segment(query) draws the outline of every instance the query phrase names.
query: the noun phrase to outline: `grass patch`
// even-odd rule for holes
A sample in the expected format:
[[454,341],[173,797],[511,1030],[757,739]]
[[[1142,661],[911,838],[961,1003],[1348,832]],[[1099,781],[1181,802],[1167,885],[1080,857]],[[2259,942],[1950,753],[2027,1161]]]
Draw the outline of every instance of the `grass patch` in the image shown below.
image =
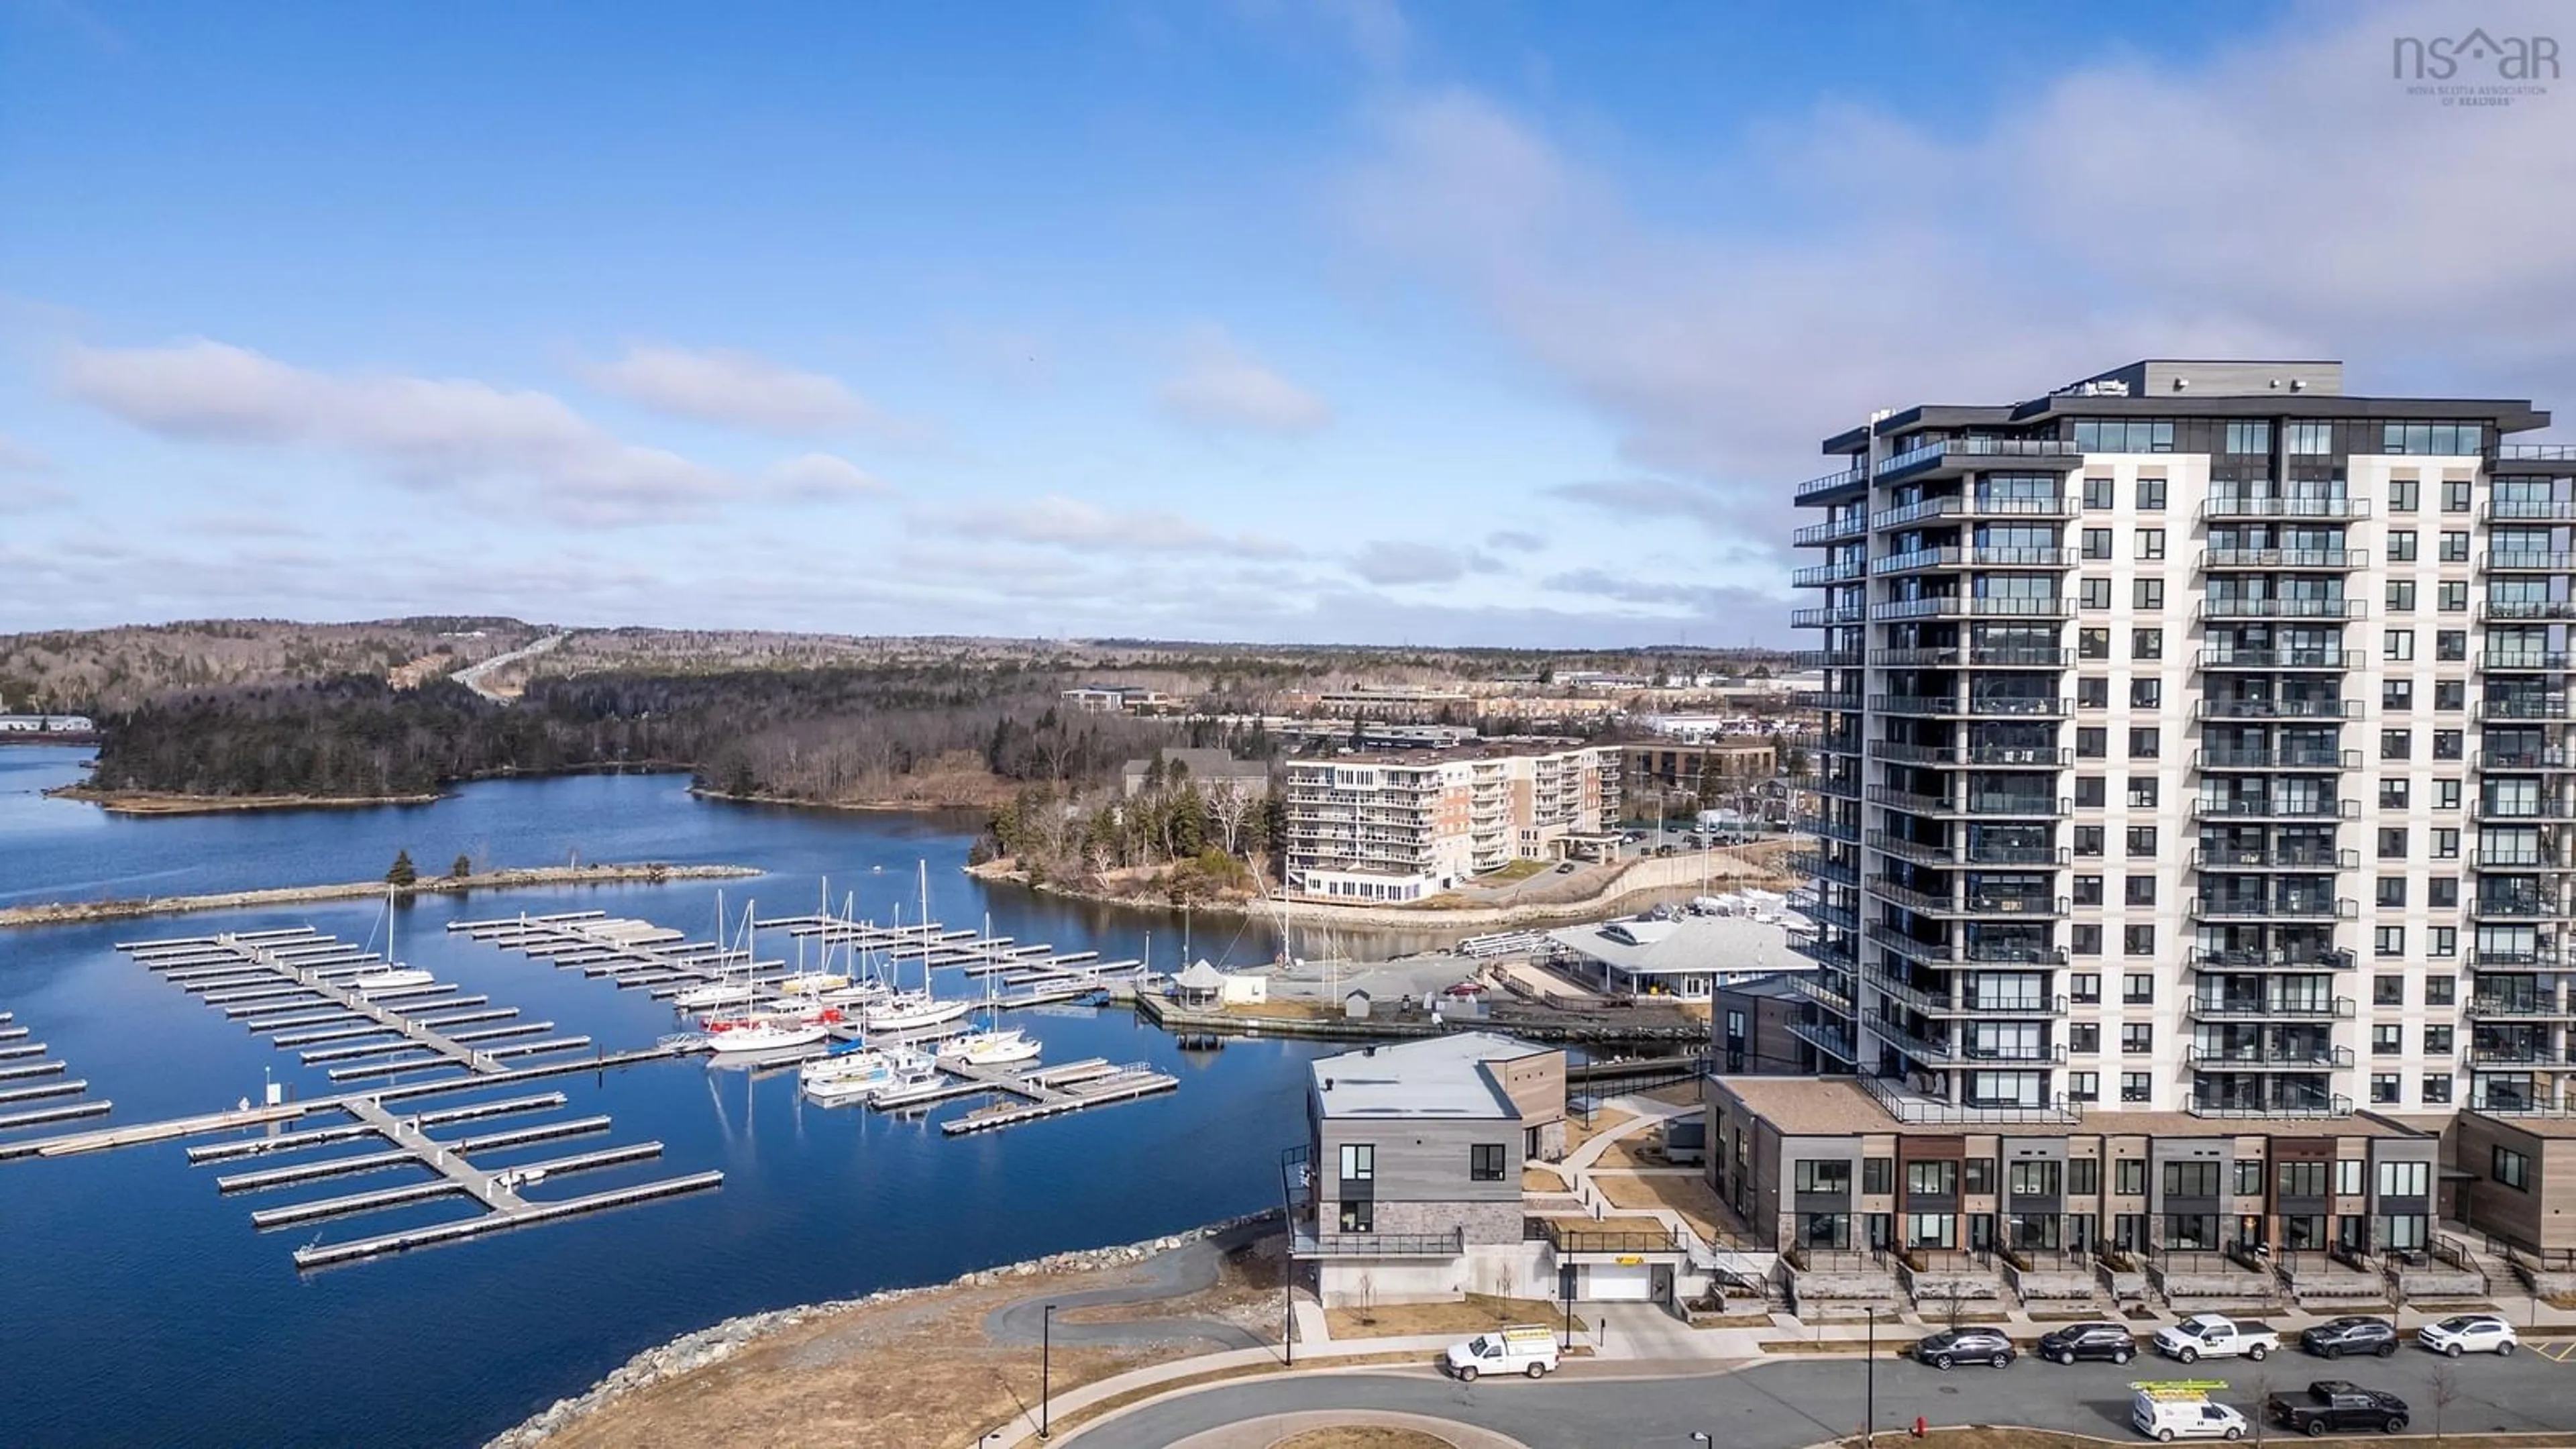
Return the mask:
[[1569,1118],[1566,1123],[1566,1147],[1569,1154],[1580,1148],[1595,1137],[1614,1131],[1635,1120],[1635,1114],[1616,1109],[1604,1108],[1595,1112],[1588,1124],[1580,1119]]
[[[1549,1301],[1470,1294],[1463,1301],[1388,1305],[1365,1308],[1335,1308],[1326,1310],[1327,1324],[1334,1340],[1452,1333],[1462,1339],[1491,1329],[1514,1325],[1541,1324],[1562,1327],[1565,1321],[1561,1306]],[[1573,1332],[1589,1331],[1584,1319],[1573,1319]]]
[[1611,1204],[1624,1209],[1667,1209],[1676,1213],[1706,1240],[1718,1241],[1726,1237],[1721,1228],[1725,1210],[1715,1191],[1698,1174],[1678,1175],[1659,1174],[1650,1176],[1596,1171],[1593,1176],[1594,1185]]
[[1555,1193],[1569,1191],[1569,1185],[1563,1176],[1554,1170],[1535,1167],[1525,1167],[1522,1174],[1522,1184],[1525,1192]]
[[1508,885],[1534,877],[1552,868],[1550,862],[1533,859],[1519,859],[1484,875],[1474,877],[1470,883],[1481,888]]

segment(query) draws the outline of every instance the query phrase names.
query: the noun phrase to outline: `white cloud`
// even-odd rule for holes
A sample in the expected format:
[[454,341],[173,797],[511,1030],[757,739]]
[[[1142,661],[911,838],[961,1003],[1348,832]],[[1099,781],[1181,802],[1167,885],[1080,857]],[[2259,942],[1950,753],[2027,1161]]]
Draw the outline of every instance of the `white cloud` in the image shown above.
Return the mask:
[[1456,582],[1471,572],[1491,572],[1500,566],[1493,559],[1477,552],[1411,542],[1383,541],[1367,544],[1351,557],[1351,572],[1370,584],[1387,586]]
[[831,375],[798,371],[745,351],[730,349],[690,349],[666,345],[634,345],[615,361],[587,366],[583,374],[597,386],[637,404],[663,412],[771,433],[805,435],[887,425],[888,421],[877,408]]
[[0,434],[0,474],[15,473],[47,473],[54,470],[51,460],[35,449],[5,434]]
[[1506,529],[1495,531],[1487,535],[1485,542],[1488,548],[1523,553],[1536,553],[1544,550],[1547,541],[1540,535],[1526,530]]
[[834,455],[816,452],[804,454],[778,463],[769,472],[770,491],[776,496],[804,500],[816,500],[890,493],[889,485],[853,463]]
[[1187,342],[1183,368],[1161,386],[1157,403],[1167,417],[1196,427],[1281,435],[1305,434],[1319,430],[1331,420],[1331,409],[1321,398],[1290,381],[1218,329],[1204,329]]
[[73,346],[61,357],[57,377],[70,394],[157,434],[177,439],[337,449],[376,460],[410,486],[463,489],[494,505],[526,503],[566,521],[614,525],[686,515],[739,490],[732,478],[665,450],[627,445],[547,393],[497,388],[483,382],[383,375],[335,376],[295,367],[249,350],[202,338],[162,346],[122,349]]
[[936,530],[967,536],[1050,546],[1083,553],[1171,554],[1202,553],[1252,558],[1292,558],[1298,551],[1284,542],[1250,534],[1223,535],[1178,514],[1160,510],[1113,510],[1059,494],[1026,501],[979,503],[922,512],[920,520]]

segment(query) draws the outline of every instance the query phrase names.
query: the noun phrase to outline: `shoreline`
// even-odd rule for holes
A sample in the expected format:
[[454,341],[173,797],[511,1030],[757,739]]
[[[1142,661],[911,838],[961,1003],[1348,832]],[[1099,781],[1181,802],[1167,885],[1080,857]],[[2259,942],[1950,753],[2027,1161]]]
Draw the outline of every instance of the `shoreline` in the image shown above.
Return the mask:
[[[388,890],[387,882],[375,880],[173,897],[44,903],[0,908],[0,928],[91,923],[203,911],[265,908],[277,905],[373,898]],[[460,895],[483,889],[509,889],[541,886],[659,884],[674,880],[750,878],[765,873],[752,867],[728,865],[681,865],[636,863],[501,869],[485,875],[422,877],[413,886],[393,888],[398,896]]]
[[976,812],[988,815],[999,807],[991,802],[937,802],[872,800],[868,801],[832,802],[732,793],[693,784],[688,791],[692,797],[727,804],[854,813],[920,814]]
[[70,785],[43,791],[44,797],[92,804],[111,814],[138,816],[174,816],[272,810],[319,809],[354,809],[432,804],[446,797],[446,792],[382,796],[243,795],[223,796],[163,792],[98,790],[84,785]]

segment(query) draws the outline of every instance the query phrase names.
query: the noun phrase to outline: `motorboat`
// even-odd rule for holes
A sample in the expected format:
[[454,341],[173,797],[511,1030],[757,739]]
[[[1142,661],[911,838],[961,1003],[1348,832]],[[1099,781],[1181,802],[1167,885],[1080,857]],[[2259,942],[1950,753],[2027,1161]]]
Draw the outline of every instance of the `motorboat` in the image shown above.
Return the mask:
[[421,969],[394,967],[388,969],[364,973],[349,980],[348,988],[361,996],[372,996],[433,985],[436,979],[434,972]]
[[809,1095],[824,1101],[863,1100],[894,1084],[898,1074],[894,1061],[887,1053],[871,1049],[841,1050],[818,1061],[806,1063],[799,1070],[800,1087]]
[[1023,1029],[971,1031],[942,1045],[940,1055],[944,1058],[962,1061],[970,1065],[987,1067],[1004,1066],[1035,1060],[1042,1052],[1042,1044],[1028,1037]]

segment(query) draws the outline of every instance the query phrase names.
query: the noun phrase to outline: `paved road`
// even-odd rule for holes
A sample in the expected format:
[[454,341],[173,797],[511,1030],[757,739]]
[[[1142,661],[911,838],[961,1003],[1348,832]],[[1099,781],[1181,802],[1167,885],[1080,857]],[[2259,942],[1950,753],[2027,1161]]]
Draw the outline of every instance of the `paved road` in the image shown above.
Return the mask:
[[1198,1339],[1231,1349],[1261,1348],[1265,1342],[1234,1324],[1205,1319],[1141,1319],[1115,1323],[1065,1322],[1064,1313],[1077,1308],[1144,1303],[1187,1295],[1213,1286],[1226,1254],[1277,1228],[1272,1220],[1239,1225],[1222,1233],[1145,1259],[1138,1265],[1145,1282],[1020,1300],[991,1311],[983,1322],[986,1334],[995,1343],[1035,1345],[1041,1341],[1045,1305],[1052,1301],[1057,1311],[1052,1341],[1069,1346],[1119,1347]]
[[[1337,1407],[1391,1410],[1451,1418],[1515,1437],[1536,1449],[1685,1445],[1694,1429],[1733,1449],[1794,1449],[1861,1428],[1864,1366],[1847,1358],[1764,1363],[1732,1373],[1621,1381],[1608,1376],[1648,1366],[1575,1364],[1541,1384],[1512,1379],[1459,1385],[1428,1369],[1386,1373],[1304,1376],[1207,1391],[1140,1410],[1074,1436],[1081,1449],[1152,1449],[1240,1418]],[[2411,1348],[2392,1359],[2328,1364],[2293,1353],[2256,1365],[2097,1364],[2060,1367],[2024,1359],[2005,1371],[1960,1369],[1946,1374],[1904,1361],[1882,1360],[1875,1376],[1880,1427],[1905,1426],[1919,1413],[1936,1424],[2011,1423],[2127,1438],[2128,1383],[2144,1377],[2228,1380],[2234,1391],[2214,1396],[2251,1412],[2264,1393],[2296,1390],[2313,1378],[2342,1377],[2397,1393],[2415,1407],[2418,1432],[2432,1428],[2432,1373],[2444,1362]],[[2527,1350],[2509,1359],[2473,1358],[2456,1365],[2457,1397],[2444,1412],[2447,1432],[2576,1428],[2576,1364],[2560,1364]]]

